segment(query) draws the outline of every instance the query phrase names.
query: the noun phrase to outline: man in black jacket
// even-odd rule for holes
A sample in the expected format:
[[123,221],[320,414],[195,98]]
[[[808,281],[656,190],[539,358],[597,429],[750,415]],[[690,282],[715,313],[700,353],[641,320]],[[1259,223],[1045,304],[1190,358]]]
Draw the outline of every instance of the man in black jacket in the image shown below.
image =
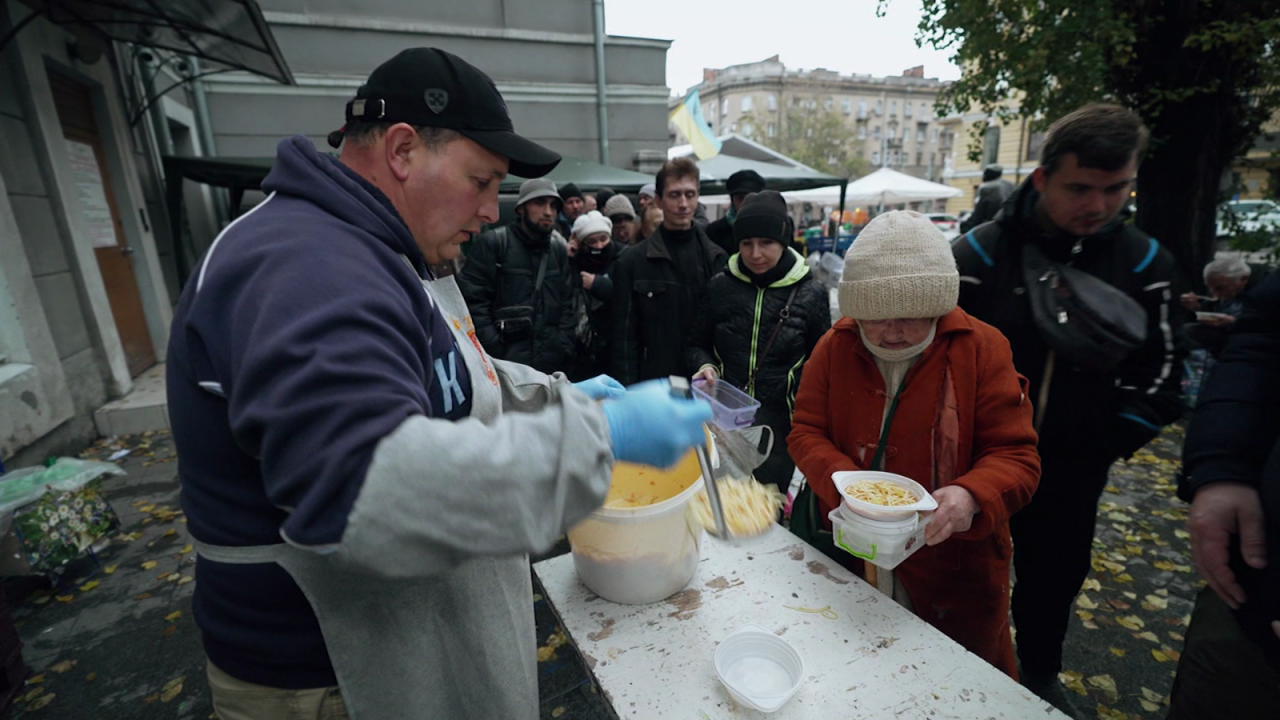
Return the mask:
[[657,202],[664,211],[663,224],[650,237],[623,253],[613,268],[614,292],[611,353],[613,376],[625,385],[642,380],[686,374],[684,360],[685,343],[701,298],[710,278],[725,268],[727,256],[693,221],[698,202],[700,174],[697,165],[686,157],[666,162],[656,176]]
[[[1153,239],[1118,218],[1129,198],[1148,133],[1135,113],[1114,105],[1089,105],[1059,120],[1050,130],[1036,171],[1009,199],[997,219],[965,234],[954,245],[961,278],[960,305],[969,313],[1001,330],[1010,340],[1017,369],[1030,381],[1031,398],[1035,404],[1043,475],[1033,502],[1012,518],[1016,579],[1011,602],[1023,685],[1068,713],[1076,712],[1058,679],[1071,605],[1089,571],[1097,504],[1112,464],[1140,449],[1180,415],[1179,359],[1173,333],[1180,310],[1174,286],[1175,266],[1172,256]],[[1034,246],[1050,259],[1095,276],[1134,299],[1145,311],[1146,340],[1112,372],[1091,371],[1052,352],[1033,319],[1021,256],[1023,246]]]
[[554,229],[562,201],[553,181],[544,178],[525,181],[521,186],[516,208],[517,221],[482,233],[467,246],[467,260],[459,277],[459,284],[472,315],[480,342],[491,356],[524,364],[546,373],[565,369],[572,353],[574,320],[571,296],[575,272],[569,267],[566,242]]
[[1002,179],[1003,169],[999,164],[990,164],[983,169],[983,183],[978,187],[974,211],[961,223],[960,232],[965,233],[984,223],[994,219],[1009,197],[1014,191],[1014,186],[1009,181]]
[[1184,445],[1184,471],[1178,495],[1192,502],[1189,526],[1195,565],[1210,585],[1198,597],[1173,688],[1169,720],[1208,720],[1213,717],[1246,720],[1280,717],[1280,416],[1280,275],[1272,275],[1245,298],[1243,311],[1203,391]]
[[750,194],[763,191],[766,186],[764,179],[756,171],[748,169],[738,171],[730,175],[726,183],[726,190],[730,197],[731,205],[726,216],[708,224],[705,229],[708,237],[730,257],[739,251],[734,235],[733,224],[744,200]]

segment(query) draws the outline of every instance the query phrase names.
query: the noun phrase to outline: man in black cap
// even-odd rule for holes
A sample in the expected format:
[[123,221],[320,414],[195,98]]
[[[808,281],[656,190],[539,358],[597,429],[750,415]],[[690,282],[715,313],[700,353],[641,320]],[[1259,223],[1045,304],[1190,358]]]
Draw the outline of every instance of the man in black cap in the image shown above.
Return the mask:
[[1001,165],[992,163],[986,166],[983,171],[983,182],[978,189],[974,210],[959,227],[962,234],[984,223],[994,219],[1006,201],[1013,193],[1015,189],[1012,183],[1002,178],[1003,170]]
[[486,351],[493,357],[525,364],[545,373],[565,370],[573,350],[574,317],[571,294],[576,274],[570,267],[566,241],[555,231],[555,221],[562,205],[555,183],[547,178],[525,180],[521,186],[515,210],[517,220],[482,233],[468,246],[467,259],[459,278],[459,283],[476,326],[476,332]]
[[765,181],[756,171],[747,169],[734,172],[728,179],[726,186],[732,204],[726,216],[708,224],[705,230],[709,238],[725,251],[728,256],[738,253],[737,243],[734,238],[733,224],[744,200],[749,194],[759,192],[765,189]]
[[584,194],[572,183],[567,183],[560,187],[560,195],[563,205],[562,211],[557,218],[557,229],[565,238],[569,238],[574,222],[586,211]]
[[545,549],[603,501],[614,458],[667,466],[699,442],[711,409],[657,388],[628,393],[605,377],[575,385],[484,354],[454,278],[433,279],[428,266],[452,259],[483,224],[497,221],[499,184],[509,172],[533,179],[551,171],[559,156],[515,134],[504,103],[490,78],[460,58],[431,47],[406,50],[376,69],[347,106],[345,127],[330,139],[343,147],[340,159],[320,153],[302,136],[284,140],[263,187],[268,199],[221,232],[176,307],[168,354],[167,389],[184,506],[198,554],[194,615],[203,635],[214,708],[225,720],[287,720],[354,717],[364,720],[425,720],[429,718],[537,718],[538,694],[528,552]]

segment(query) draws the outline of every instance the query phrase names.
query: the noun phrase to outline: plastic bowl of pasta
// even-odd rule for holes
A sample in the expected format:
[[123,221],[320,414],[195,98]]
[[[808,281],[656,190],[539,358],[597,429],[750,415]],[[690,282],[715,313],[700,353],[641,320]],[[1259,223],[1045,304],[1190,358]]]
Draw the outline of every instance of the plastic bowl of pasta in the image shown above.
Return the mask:
[[832,479],[843,499],[843,507],[861,517],[881,521],[901,521],[910,519],[915,513],[935,511],[938,506],[936,501],[923,486],[907,477],[891,473],[874,471],[833,472]]

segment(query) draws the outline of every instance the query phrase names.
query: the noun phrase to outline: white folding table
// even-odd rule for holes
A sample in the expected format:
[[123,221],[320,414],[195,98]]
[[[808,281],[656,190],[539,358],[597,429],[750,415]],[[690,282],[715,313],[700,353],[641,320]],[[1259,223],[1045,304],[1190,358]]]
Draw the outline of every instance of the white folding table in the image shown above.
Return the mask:
[[[551,603],[620,719],[680,718],[684,720],[717,720],[721,718],[816,718],[1014,720],[1066,718],[1037,697],[781,527],[777,526],[756,539],[730,544],[703,536],[701,561],[690,585],[667,600],[644,606],[619,605],[599,598],[577,579],[571,555],[566,554],[533,566]],[[787,705],[769,715],[736,705],[716,678],[713,657],[718,641],[746,624],[758,625],[788,640],[805,659],[805,683]]]

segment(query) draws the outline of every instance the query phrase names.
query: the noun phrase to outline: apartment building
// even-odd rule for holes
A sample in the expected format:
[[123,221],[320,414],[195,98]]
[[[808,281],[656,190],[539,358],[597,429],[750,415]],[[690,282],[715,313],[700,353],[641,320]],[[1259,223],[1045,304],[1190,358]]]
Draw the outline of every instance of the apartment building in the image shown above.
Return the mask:
[[[698,89],[706,118],[716,134],[736,132],[766,144],[786,131],[786,125],[796,113],[835,113],[849,128],[857,149],[873,168],[884,166],[931,180],[939,179],[947,149],[943,145],[942,128],[933,111],[936,95],[945,85],[940,79],[924,77],[924,67],[911,68],[899,76],[845,75],[825,69],[791,70],[776,55],[760,62],[704,70],[704,81],[691,89]],[[676,136],[672,144],[687,142],[685,138]]]

